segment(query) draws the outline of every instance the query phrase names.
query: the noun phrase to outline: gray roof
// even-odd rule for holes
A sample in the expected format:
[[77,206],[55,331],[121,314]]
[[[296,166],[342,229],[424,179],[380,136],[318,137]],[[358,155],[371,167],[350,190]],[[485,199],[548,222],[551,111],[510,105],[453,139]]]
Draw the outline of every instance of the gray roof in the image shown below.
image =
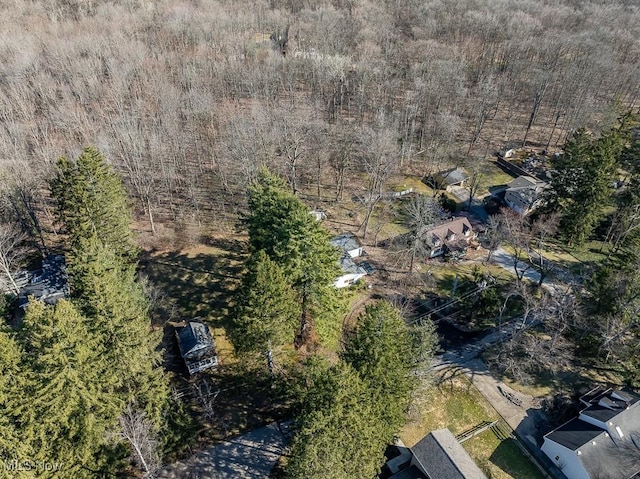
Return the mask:
[[574,451],[591,477],[597,477],[605,479],[630,479],[640,472],[640,461],[638,461],[640,445],[640,396],[628,391],[594,389],[580,399],[589,405],[580,414],[607,424],[610,433],[599,427],[578,418],[573,419],[546,435],[545,437]]
[[640,397],[634,394],[628,392],[607,390],[603,394],[593,397],[590,401],[591,404],[581,412],[582,415],[589,416],[602,422],[606,422],[620,416],[616,422],[620,422],[623,416],[629,420],[637,415],[640,423],[640,411],[635,411],[631,414],[628,413],[628,408],[640,401]]
[[362,245],[356,236],[351,233],[343,233],[336,236],[331,239],[330,242],[332,245],[344,251],[351,251],[362,247]]
[[178,339],[179,346],[182,356],[186,359],[196,359],[213,351],[214,343],[209,328],[204,323],[193,321],[182,327],[176,328],[176,335]]
[[355,263],[351,257],[347,254],[345,254],[339,259],[339,264],[342,270],[346,274],[360,274],[367,275],[367,270],[361,266]]
[[547,438],[572,450],[576,450],[588,443],[603,433],[603,429],[576,418],[574,418],[548,434]]
[[580,453],[579,458],[590,477],[602,479],[629,479],[635,477],[640,471],[640,461],[638,461],[638,448],[631,441],[627,441],[617,444],[607,435],[603,431],[603,434],[597,437],[592,441],[580,448]]
[[432,479],[486,479],[486,477],[448,429],[442,429],[431,432],[410,449],[426,474]]
[[537,201],[541,194],[546,187],[546,183],[529,176],[521,176],[508,183],[507,192],[520,198],[520,201],[524,204],[531,206]]
[[440,172],[435,175],[437,181],[445,184],[450,186],[459,184],[463,182],[469,178],[469,176],[465,170],[461,167],[457,167],[452,169]]
[[530,176],[519,176],[506,185],[511,189],[522,188],[529,188],[534,187],[537,185],[544,185],[545,183],[537,179]]

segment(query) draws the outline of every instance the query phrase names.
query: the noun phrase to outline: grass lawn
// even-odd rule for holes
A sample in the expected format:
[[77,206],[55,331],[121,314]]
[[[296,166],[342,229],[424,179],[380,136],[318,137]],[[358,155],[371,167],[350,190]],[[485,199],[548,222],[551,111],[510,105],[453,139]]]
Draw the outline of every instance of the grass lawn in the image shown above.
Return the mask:
[[[448,428],[455,436],[485,421],[493,421],[499,418],[497,414],[472,384],[463,375],[457,375],[433,388],[418,409],[415,419],[406,426],[399,435],[405,444],[411,447],[429,432],[435,429]],[[522,453],[512,439],[500,440],[490,429],[481,434],[464,442],[463,446],[488,477],[499,479],[515,479],[530,478],[535,479],[543,477],[536,468]]]
[[492,264],[482,264],[475,262],[439,262],[433,261],[429,263],[425,263],[422,269],[430,272],[435,281],[439,293],[446,295],[450,293],[457,274],[460,285],[463,280],[470,280],[473,276],[473,271],[476,266],[483,273],[487,273],[498,280],[510,280],[510,273],[499,266]]
[[486,161],[483,166],[481,172],[482,174],[477,194],[476,196],[482,196],[489,191],[489,187],[504,185],[512,181],[514,177],[505,172],[493,161]]

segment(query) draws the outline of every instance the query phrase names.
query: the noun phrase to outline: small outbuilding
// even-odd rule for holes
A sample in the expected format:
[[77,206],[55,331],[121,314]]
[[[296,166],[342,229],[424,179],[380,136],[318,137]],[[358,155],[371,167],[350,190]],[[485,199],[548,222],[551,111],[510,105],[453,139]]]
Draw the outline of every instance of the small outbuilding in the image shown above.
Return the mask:
[[469,174],[461,167],[457,167],[452,169],[447,170],[436,173],[427,178],[427,183],[434,188],[437,189],[449,191],[452,186],[465,186],[465,182],[469,179]]
[[363,245],[356,236],[352,233],[342,233],[332,238],[330,242],[333,246],[337,248],[343,252],[348,254],[352,258],[356,258],[361,256],[364,254]]
[[361,265],[355,263],[349,254],[345,253],[339,260],[339,264],[343,272],[343,274],[334,281],[334,288],[343,288],[352,285],[368,274],[367,269]]
[[215,348],[215,344],[208,326],[199,321],[193,320],[181,326],[176,326],[175,331],[181,355],[186,365],[190,375],[194,374],[218,365],[218,359]]

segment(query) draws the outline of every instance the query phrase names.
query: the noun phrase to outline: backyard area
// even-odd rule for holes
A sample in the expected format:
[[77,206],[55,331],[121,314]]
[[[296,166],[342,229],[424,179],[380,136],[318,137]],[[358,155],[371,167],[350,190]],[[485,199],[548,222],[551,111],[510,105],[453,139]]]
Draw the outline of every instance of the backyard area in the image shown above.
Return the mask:
[[[463,375],[456,375],[441,382],[426,395],[414,412],[412,421],[398,434],[407,447],[411,447],[432,430],[444,428],[448,428],[454,435],[458,436],[484,422],[492,422],[500,419],[498,414],[471,383]],[[523,453],[513,439],[507,437],[511,431],[504,422],[500,421],[497,428],[491,428],[463,442],[463,446],[478,465],[489,478],[502,479],[540,479],[544,477]]]

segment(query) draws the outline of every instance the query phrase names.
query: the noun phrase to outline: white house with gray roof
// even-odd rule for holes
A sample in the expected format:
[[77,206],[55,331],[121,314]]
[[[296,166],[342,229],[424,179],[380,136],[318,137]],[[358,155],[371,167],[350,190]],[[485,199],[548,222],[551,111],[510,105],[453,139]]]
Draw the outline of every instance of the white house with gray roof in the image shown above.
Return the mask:
[[543,202],[542,197],[544,190],[549,187],[545,182],[529,176],[519,176],[510,182],[507,186],[504,199],[505,203],[513,210],[522,215],[526,215],[539,206]]
[[578,416],[545,435],[544,442],[541,449],[564,474],[569,479],[631,479],[640,474],[640,396],[629,391],[595,388],[580,399],[585,406]]

